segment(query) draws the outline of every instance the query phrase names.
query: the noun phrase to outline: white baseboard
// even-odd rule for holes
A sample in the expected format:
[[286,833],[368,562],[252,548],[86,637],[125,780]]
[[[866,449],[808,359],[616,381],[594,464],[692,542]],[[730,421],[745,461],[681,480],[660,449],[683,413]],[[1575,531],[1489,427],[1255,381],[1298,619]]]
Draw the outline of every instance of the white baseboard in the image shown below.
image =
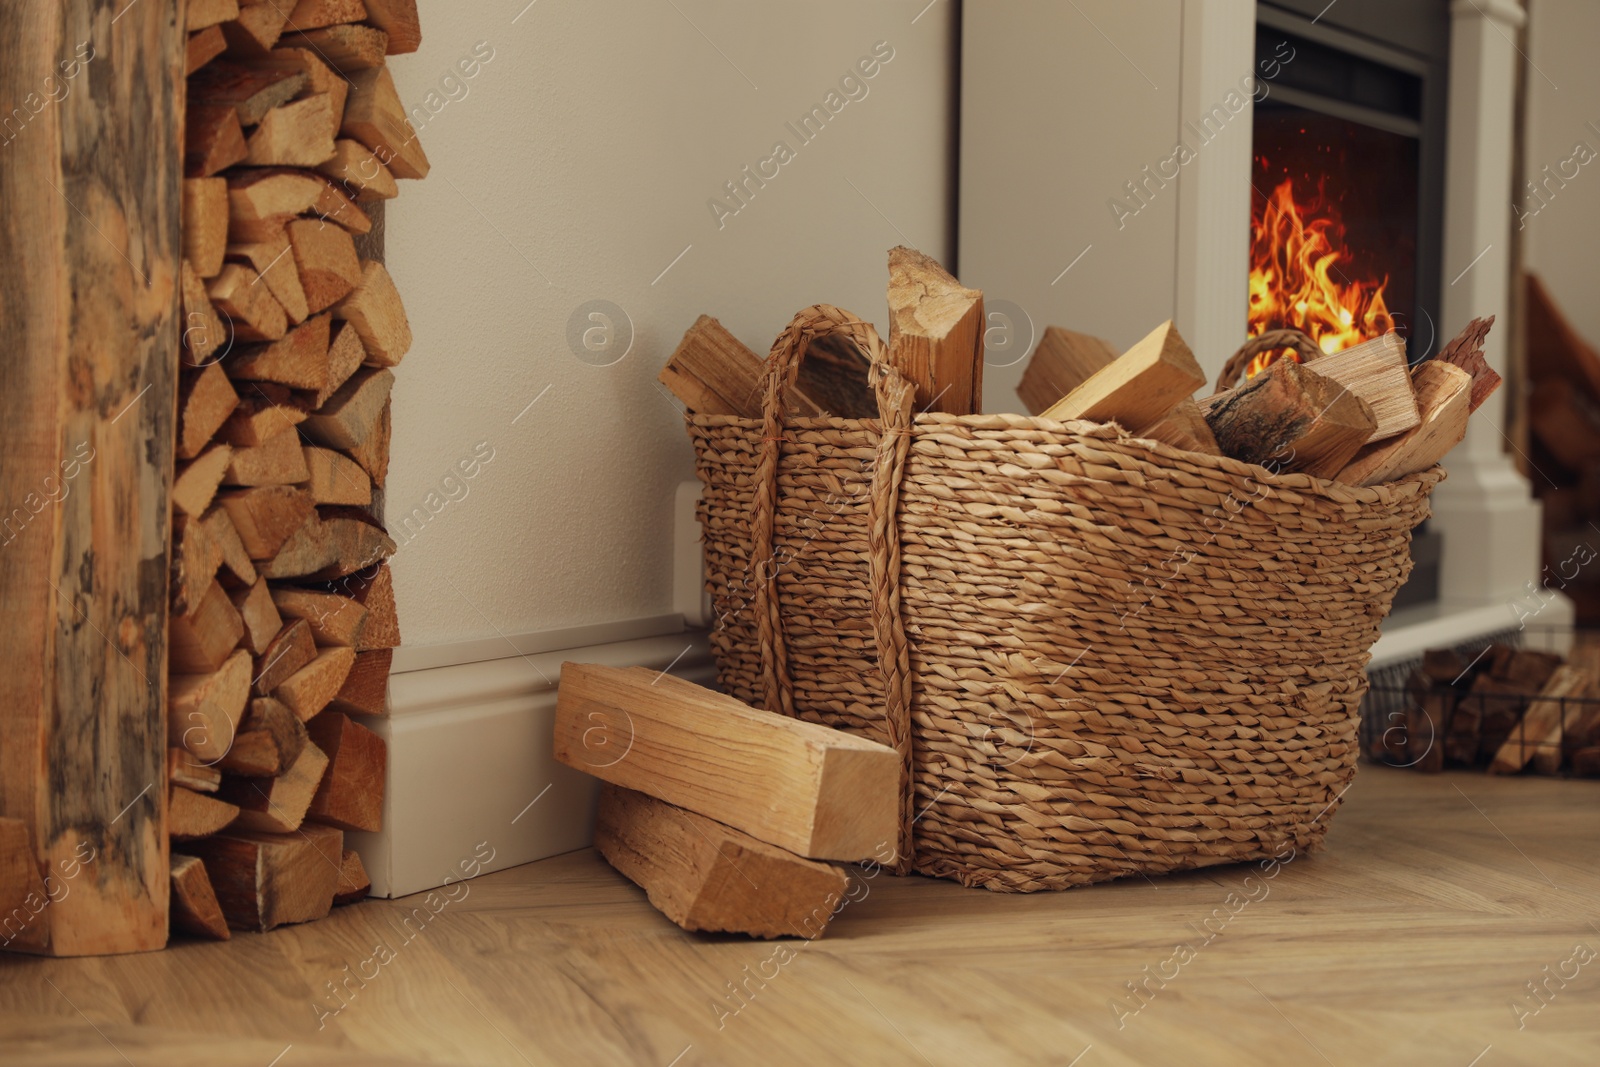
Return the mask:
[[395,897],[435,888],[469,873],[486,873],[584,847],[590,842],[597,781],[556,763],[551,755],[556,686],[562,661],[671,669],[673,674],[706,684],[715,677],[704,631],[683,631],[643,638],[436,666],[418,666],[441,653],[412,656],[405,672],[390,676],[390,716],[370,723],[388,743],[388,775],[382,832],[347,834],[348,843],[361,853],[377,896]]

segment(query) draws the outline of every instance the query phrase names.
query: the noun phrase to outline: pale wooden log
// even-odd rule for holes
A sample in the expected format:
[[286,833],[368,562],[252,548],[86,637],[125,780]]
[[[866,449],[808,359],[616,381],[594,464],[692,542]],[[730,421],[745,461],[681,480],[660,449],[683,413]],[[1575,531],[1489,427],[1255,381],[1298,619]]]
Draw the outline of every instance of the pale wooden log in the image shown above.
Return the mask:
[[269,54],[254,61],[255,66],[303,74],[306,78],[304,95],[328,94],[334,115],[343,115],[348,89],[348,82],[311,49],[298,47],[275,47]]
[[382,812],[386,781],[387,751],[385,742],[377,734],[335,710],[324,710],[308,722],[307,728],[314,745],[326,752],[329,763],[308,810],[309,818],[347,830],[376,832],[382,829]]
[[1279,471],[1302,472],[1329,479],[1339,473],[1371,435],[1377,423],[1368,405],[1348,389],[1315,373],[1311,366],[1280,359],[1265,371],[1228,392],[1208,399],[1206,417],[1224,453],[1243,462],[1268,465]]
[[367,517],[340,514],[326,517],[313,516],[289,538],[273,559],[262,564],[261,573],[273,579],[298,578],[317,580],[330,580],[360,571],[393,554],[396,548],[395,543]]
[[317,202],[312,209],[319,217],[335,223],[353,235],[359,235],[371,232],[373,224],[371,219],[343,189],[340,185],[326,178],[322,178],[322,189]]
[[1086,381],[1045,411],[1042,417],[1061,421],[1084,419],[1101,422],[1115,421],[1134,434],[1140,433],[1161,420],[1207,381],[1189,348],[1170,321],[1159,326],[1112,363],[1091,375]]
[[387,368],[360,368],[325,403],[302,424],[302,430],[307,439],[315,443],[347,452],[365,440],[373,431],[379,421],[393,385],[395,375]]
[[363,635],[368,625],[368,610],[356,600],[333,593],[291,586],[277,586],[272,589],[272,598],[277,609],[283,617],[305,620],[318,646],[361,647]]
[[309,476],[299,444],[299,435],[292,429],[279,434],[260,446],[234,448],[224,484],[239,486],[262,486],[291,485],[304,482]]
[[228,513],[220,507],[213,507],[203,518],[209,533],[219,546],[223,565],[241,585],[253,585],[259,578],[248,553]]
[[338,590],[352,597],[368,611],[366,624],[356,645],[358,651],[397,647],[400,642],[400,631],[391,570],[387,562],[338,582]]
[[219,765],[227,771],[251,777],[269,777],[281,774],[296,762],[309,740],[305,726],[291,711],[271,697],[259,697],[250,701],[250,706],[241,722],[233,744]]
[[357,462],[340,452],[315,446],[305,446],[303,450],[307,467],[310,472],[309,491],[317,504],[368,506],[372,499],[371,478]]
[[254,659],[254,679],[251,685],[252,692],[259,696],[269,696],[281,685],[309,664],[316,657],[317,649],[309,626],[304,620],[289,619],[263,652]]
[[202,519],[181,512],[172,518],[172,543],[170,565],[170,611],[180,614],[186,613],[199,603],[222,563],[222,550],[211,529]]
[[187,373],[181,376],[178,396],[179,428],[176,450],[177,459],[192,459],[204,450],[238,404],[239,398],[220,364],[213,363],[194,373]]
[[367,21],[387,33],[387,53],[391,55],[414,52],[420,47],[422,36],[416,0],[367,0]]
[[1376,338],[1337,352],[1316,357],[1309,365],[1316,373],[1345,387],[1368,404],[1376,420],[1376,429],[1368,443],[1387,439],[1412,430],[1420,424],[1421,417],[1413,390],[1404,342],[1397,333],[1391,331]]
[[282,0],[240,0],[240,11],[235,19],[222,25],[229,44],[229,55],[236,58],[253,60],[268,54],[282,33],[288,19],[289,5]]
[[302,323],[308,316],[310,311],[282,223],[268,223],[279,228],[277,232],[258,241],[229,244],[226,251],[229,260],[247,265],[258,273],[266,287],[284,310],[288,323],[292,325]]
[[390,199],[398,195],[398,186],[393,175],[367,146],[351,138],[341,137],[335,141],[335,155],[317,167],[318,172],[335,182],[346,194],[359,203]]
[[[1493,774],[1509,774],[1519,772],[1534,755],[1537,746],[1552,735],[1556,734],[1554,750],[1559,760],[1561,731],[1565,701],[1587,700],[1595,695],[1596,679],[1589,672],[1563,664],[1553,672],[1495,753],[1487,772]],[[1571,717],[1576,711],[1576,705],[1565,708],[1565,714]]]
[[388,713],[387,693],[393,653],[391,647],[357,652],[354,664],[339,692],[329,706],[329,710],[341,712],[348,715],[383,716]]
[[1111,343],[1101,338],[1053,326],[1047,326],[1027,363],[1016,391],[1030,415],[1040,415],[1099,371],[1116,360],[1118,353]]
[[227,373],[232,379],[276,382],[295,389],[318,390],[326,385],[327,376],[330,318],[329,314],[315,314],[291,330],[278,340],[261,346],[243,346],[227,360]]
[[175,675],[171,676],[167,739],[169,744],[182,746],[204,762],[216,762],[228,751],[248,699],[251,675],[252,658],[247,651],[240,650],[233,653],[218,672],[201,675]]
[[186,6],[186,29],[193,32],[236,19],[240,15],[238,0],[189,0]]
[[812,859],[860,860],[899,840],[899,755],[887,747],[811,723],[764,712],[672,676],[640,668],[620,669],[566,662],[562,669],[555,726],[554,753],[556,760],[609,782],[644,792]]
[[983,333],[985,324],[982,292],[963,287],[931,257],[903,245],[890,249],[888,299],[890,317],[889,362],[916,388],[916,410],[968,415],[982,410]]
[[248,587],[231,591],[229,595],[245,626],[242,646],[257,656],[264,654],[272,641],[283,627],[283,622],[273,601],[270,588],[264,579],[259,579]]
[[331,340],[328,353],[328,384],[308,401],[310,410],[319,411],[325,408],[333,395],[359,370],[365,359],[365,350],[355,330],[347,323],[336,318],[331,329]]
[[243,636],[243,623],[224,590],[214,580],[207,591],[189,614],[172,616],[169,625],[168,663],[171,670],[178,673],[207,674],[220,670]]
[[841,868],[801,857],[718,822],[635,791],[607,783],[602,785],[593,846],[614,868],[644,889],[653,907],[685,930],[740,933],[763,938],[788,937],[818,938],[825,930],[849,884]]
[[367,18],[367,7],[361,0],[298,0],[289,16],[288,25],[298,32],[306,31],[342,23],[361,22]]
[[301,171],[289,168],[261,168],[236,172],[228,178],[230,239],[236,243],[268,241],[283,235],[285,224],[294,217],[311,209],[320,194],[317,177]]
[[178,464],[171,497],[174,508],[185,515],[197,517],[203,515],[212,502],[231,458],[232,449],[226,444],[217,444],[191,462]]
[[1482,353],[1482,345],[1495,320],[1494,316],[1472,320],[1467,327],[1441,350],[1435,360],[1457,366],[1472,377],[1469,412],[1475,412],[1501,385],[1501,376],[1490,367]]
[[378,420],[372,431],[361,441],[349,448],[348,453],[368,474],[375,488],[383,489],[389,460],[392,430],[392,398],[385,398]]
[[219,274],[207,287],[207,294],[215,307],[230,319],[232,335],[242,341],[270,341],[283,337],[288,328],[288,322],[283,308],[271,294],[270,287],[260,283],[260,276],[252,268],[236,263],[226,263]]
[[268,112],[246,139],[247,152],[245,162],[253,166],[291,166],[314,167],[332,157],[339,118],[332,110],[332,102],[326,94],[317,94],[275,108]]
[[231,935],[203,864],[196,857],[174,853],[171,858],[170,876],[171,890],[171,921],[174,929],[197,936],[218,940],[228,940]]
[[226,105],[196,105],[187,108],[185,114],[185,139],[184,174],[188,177],[204,177],[213,175],[246,159],[248,150],[236,109]]
[[329,766],[329,759],[314,742],[305,745],[296,760],[279,775],[268,777],[226,777],[219,791],[219,798],[238,807],[240,812],[232,824],[236,829],[277,833],[292,833],[298,830],[306,818],[308,809]]
[[218,502],[228,513],[251,559],[260,561],[271,560],[294,532],[312,516],[314,507],[310,494],[303,489],[292,485],[273,485],[226,491],[221,494]]
[[200,278],[212,278],[221,270],[226,249],[228,228],[227,181],[219,176],[183,179],[183,211],[182,218],[183,254]]
[[220,786],[221,772],[216,766],[202,762],[182,747],[173,746],[167,749],[167,782],[198,792],[215,793]]
[[229,825],[239,813],[237,808],[223,800],[172,784],[169,788],[168,827],[170,837],[180,840],[198,839],[217,833]]
[[334,305],[352,291],[362,278],[361,266],[350,234],[340,227],[327,225],[320,220],[302,219],[289,222],[285,227],[310,311],[319,312]]
[[391,367],[398,364],[412,345],[412,335],[401,299],[390,275],[381,262],[368,260],[361,263],[361,277],[357,286],[334,307],[334,315],[352,324],[358,335],[370,362],[379,366]]
[[183,346],[182,361],[190,367],[207,366],[219,349],[231,340],[231,332],[225,326],[210,301],[205,284],[188,262],[184,261],[181,267],[181,294],[183,310],[181,337]]
[[253,63],[248,66],[227,62],[212,63],[203,71],[189,79],[189,100],[200,104],[230,106],[236,109],[242,126],[251,126],[260,123],[271,110],[292,100],[307,84],[305,73],[271,68]]
[[330,646],[319,649],[313,660],[274,689],[272,695],[292,711],[303,722],[308,722],[327,707],[337,694],[354,663],[355,653],[352,648]]
[[186,47],[185,74],[192,74],[223,52],[227,46],[225,37],[220,27],[213,25],[189,35]]
[[1413,379],[1418,405],[1422,412],[1422,424],[1399,437],[1370,445],[1358,452],[1351,462],[1337,474],[1337,479],[1348,484],[1363,486],[1378,485],[1432,467],[1465,436],[1470,410],[1472,376],[1454,365],[1431,360],[1417,366]]
[[328,914],[337,887],[343,851],[343,832],[333,827],[305,824],[294,834],[275,834],[252,831],[231,831],[185,846],[203,861],[228,925],[234,929],[265,931],[283,924],[318,920]]
[[352,849],[345,849],[343,854],[338,885],[333,901],[335,906],[354,903],[366,898],[370,893],[371,883],[359,853]]
[[351,87],[339,132],[341,136],[350,137],[372,150],[375,156],[396,178],[417,179],[427,177],[429,162],[406,114],[388,69],[381,62],[365,69],[344,71],[350,79]]
[[290,389],[277,383],[250,383],[236,407],[216,434],[218,440],[240,447],[255,447],[263,445],[299,425],[307,416],[307,410],[299,404]]
[[283,36],[279,43],[284,48],[306,48],[315,52],[337,71],[347,77],[383,65],[388,36],[383,31],[367,26],[342,24],[300,33],[290,33]]
[[[745,418],[761,418],[765,362],[735,338],[716,318],[701,314],[683,336],[674,352],[658,375],[658,379],[691,411],[700,414],[736,415]],[[821,409],[798,389],[791,389],[787,396],[787,413],[793,417],[811,417],[821,414]]]

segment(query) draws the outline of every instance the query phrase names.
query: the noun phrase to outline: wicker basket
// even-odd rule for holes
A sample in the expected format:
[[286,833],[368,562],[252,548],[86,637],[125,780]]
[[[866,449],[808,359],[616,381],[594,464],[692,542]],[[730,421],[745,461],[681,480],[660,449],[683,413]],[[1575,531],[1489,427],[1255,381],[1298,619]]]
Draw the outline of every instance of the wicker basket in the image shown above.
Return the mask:
[[[1409,532],[1425,518],[1439,469],[1367,489],[1179,450],[1102,425],[1009,415],[911,415],[911,390],[888,365],[872,325],[821,304],[801,312],[773,345],[762,420],[706,415],[687,419],[704,488],[700,504],[720,685],[745,701],[891,744],[905,760],[900,868],[1003,891],[1030,891],[1254,859],[1317,846],[1356,768],[1358,716],[1370,646],[1409,567]],[[783,397],[812,338],[843,330],[871,355],[881,419],[784,418]]]

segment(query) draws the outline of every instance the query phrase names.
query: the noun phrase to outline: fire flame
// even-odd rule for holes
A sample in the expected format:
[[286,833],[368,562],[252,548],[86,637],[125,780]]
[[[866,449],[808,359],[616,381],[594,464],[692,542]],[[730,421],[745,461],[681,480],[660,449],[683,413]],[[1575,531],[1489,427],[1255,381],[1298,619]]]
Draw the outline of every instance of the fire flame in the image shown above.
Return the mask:
[[[1252,212],[1252,241],[1249,283],[1249,337],[1256,337],[1273,329],[1296,328],[1310,336],[1325,353],[1336,352],[1387,332],[1395,327],[1383,297],[1387,276],[1380,282],[1347,281],[1336,265],[1350,257],[1343,247],[1344,226],[1334,206],[1325,201],[1322,189],[1301,208],[1295,200],[1290,179],[1277,186],[1259,214]],[[1299,360],[1293,349],[1258,353],[1247,370],[1247,376],[1255,376],[1282,355]]]

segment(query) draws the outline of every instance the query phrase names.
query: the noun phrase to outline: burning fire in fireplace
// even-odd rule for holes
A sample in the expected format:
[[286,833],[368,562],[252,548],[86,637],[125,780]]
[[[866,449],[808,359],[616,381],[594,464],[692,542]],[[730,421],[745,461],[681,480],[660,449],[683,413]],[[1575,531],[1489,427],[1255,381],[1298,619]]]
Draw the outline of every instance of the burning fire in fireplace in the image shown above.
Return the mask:
[[[1383,296],[1388,281],[1351,280],[1348,275],[1350,257],[1345,244],[1345,228],[1335,205],[1329,202],[1320,183],[1315,196],[1297,205],[1291,180],[1283,180],[1264,201],[1258,196],[1252,210],[1252,241],[1249,283],[1249,334],[1252,338],[1274,329],[1295,328],[1307,333],[1325,353],[1332,353],[1381,335],[1395,326]],[[1257,355],[1246,372],[1253,377],[1286,352],[1281,350]],[[1286,350],[1289,358],[1300,359],[1292,350]]]

